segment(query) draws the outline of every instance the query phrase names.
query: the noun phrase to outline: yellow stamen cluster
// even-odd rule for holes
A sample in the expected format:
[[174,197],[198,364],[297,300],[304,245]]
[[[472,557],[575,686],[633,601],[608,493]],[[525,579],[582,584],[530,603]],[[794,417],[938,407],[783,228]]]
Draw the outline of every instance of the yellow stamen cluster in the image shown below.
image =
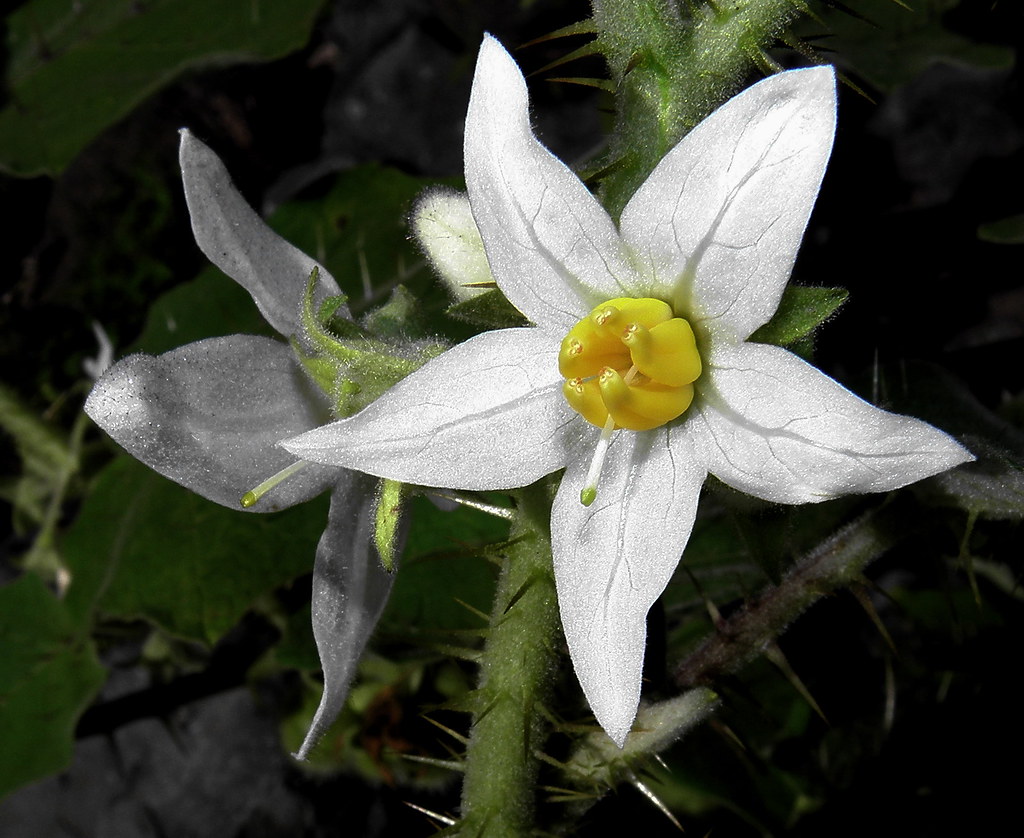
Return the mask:
[[572,328],[562,342],[559,357],[559,370],[566,379],[562,389],[569,404],[591,424],[604,428],[612,421],[614,426],[636,431],[647,430],[663,425],[684,413],[693,399],[693,382],[700,376],[702,368],[692,329],[686,320],[676,317],[668,304],[653,298],[616,298],[601,304]]

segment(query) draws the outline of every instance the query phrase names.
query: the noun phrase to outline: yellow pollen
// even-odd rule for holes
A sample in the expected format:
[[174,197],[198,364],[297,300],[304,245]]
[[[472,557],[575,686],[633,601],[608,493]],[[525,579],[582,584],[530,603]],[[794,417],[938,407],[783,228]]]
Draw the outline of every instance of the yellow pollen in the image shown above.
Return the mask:
[[622,428],[638,431],[659,427],[677,418],[687,410],[693,400],[693,382],[700,376],[702,367],[692,328],[686,320],[675,316],[668,304],[653,298],[616,298],[597,306],[574,326],[563,340],[559,355],[559,368],[564,379],[563,392],[570,406],[592,424],[605,430]]

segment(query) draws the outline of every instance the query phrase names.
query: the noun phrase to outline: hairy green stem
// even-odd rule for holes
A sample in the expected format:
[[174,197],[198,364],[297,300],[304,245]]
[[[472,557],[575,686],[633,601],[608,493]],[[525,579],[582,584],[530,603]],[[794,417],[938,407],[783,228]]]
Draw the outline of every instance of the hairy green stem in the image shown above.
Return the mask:
[[735,672],[762,653],[801,613],[821,598],[860,579],[865,567],[897,543],[915,532],[915,519],[898,500],[869,513],[840,530],[796,564],[777,586],[770,587],[730,618],[719,623],[715,632],[683,660],[676,668],[673,679],[677,687],[684,690],[703,684],[709,684],[724,675]]
[[55,472],[50,496],[43,519],[40,523],[37,534],[23,560],[23,569],[40,574],[46,581],[55,582],[58,589],[63,595],[69,578],[56,547],[58,527],[71,482],[79,474],[82,444],[85,433],[91,422],[83,411],[77,415],[67,442],[66,452]]
[[630,197],[669,150],[698,123],[739,88],[754,64],[770,64],[764,52],[804,6],[800,0],[710,0],[704,3],[681,3],[677,0],[592,0],[594,24],[615,85],[616,123],[609,159],[610,167],[601,184],[603,204],[616,219]]
[[545,725],[539,710],[546,700],[558,656],[560,628],[552,566],[549,528],[550,496],[546,482],[516,492],[517,512],[498,585],[482,662],[472,730],[466,758],[459,835],[498,838],[529,835],[533,827],[534,789],[539,761],[536,755],[543,743]]

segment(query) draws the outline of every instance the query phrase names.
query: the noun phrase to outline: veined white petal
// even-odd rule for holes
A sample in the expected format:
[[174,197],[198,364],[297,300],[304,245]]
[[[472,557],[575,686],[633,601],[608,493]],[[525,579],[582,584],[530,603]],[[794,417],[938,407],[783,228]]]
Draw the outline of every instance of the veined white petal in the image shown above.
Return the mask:
[[820,67],[781,73],[757,83],[724,104],[689,133],[660,163],[628,203],[621,217],[622,236],[634,249],[638,260],[654,278],[656,294],[670,301],[678,312],[703,325],[713,340],[742,341],[773,315],[787,281],[831,151],[835,122],[835,85],[832,67]]
[[313,572],[312,609],[312,625],[324,675],[324,689],[321,701],[308,732],[295,757],[303,759],[335,720],[343,707],[358,663],[390,594],[395,574],[384,570],[372,542],[375,499],[373,479],[347,471],[332,495],[327,527],[318,544]]
[[488,35],[481,46],[467,115],[465,135],[465,176],[473,213],[482,236],[494,276],[505,295],[531,321],[564,334],[575,322],[603,300],[629,295],[635,273],[626,258],[617,230],[603,208],[574,174],[537,141],[530,127],[526,84],[515,62],[498,42]]
[[418,198],[410,216],[410,224],[415,236],[456,301],[463,301],[484,292],[485,288],[469,287],[474,284],[494,282],[479,231],[473,217],[467,195],[444,187],[430,188]]
[[648,610],[667,585],[689,537],[706,471],[683,427],[675,426],[644,432],[619,431],[612,442],[593,504],[586,508],[579,502],[589,463],[588,451],[574,451],[554,503],[551,522],[554,568],[563,627],[577,675],[598,722],[618,745],[622,745],[635,717],[639,699]]
[[569,424],[580,420],[563,399],[557,362],[558,344],[541,328],[497,330],[478,335],[440,355],[403,380],[356,415],[286,441],[281,445],[294,455],[310,461],[347,467],[375,475],[422,485],[466,489],[502,489],[526,485],[565,465],[564,435]]
[[[134,354],[112,366],[93,388],[84,407],[89,416],[134,457],[161,474],[211,500],[233,509],[240,509],[241,496],[296,460],[276,446],[280,440],[321,424],[329,414],[323,397],[302,373],[289,346],[269,338],[237,335],[194,342],[157,357]],[[251,509],[257,512],[275,511],[309,499],[337,481],[338,469],[309,465],[273,489]]]
[[686,424],[707,461],[708,470],[725,483],[744,492],[778,503],[818,502],[844,494],[894,490],[973,459],[972,455],[950,436],[917,419],[884,411],[866,402],[790,352],[775,346],[748,343],[733,347],[720,347],[708,359],[693,408],[698,412]]
[[197,243],[206,256],[225,273],[245,288],[251,295],[267,322],[287,338],[298,333],[301,302],[312,268],[320,267],[320,279],[315,299],[317,305],[324,297],[341,293],[337,283],[323,267],[275,233],[246,202],[232,182],[226,169],[215,153],[186,129],[182,129],[179,155],[185,194]]

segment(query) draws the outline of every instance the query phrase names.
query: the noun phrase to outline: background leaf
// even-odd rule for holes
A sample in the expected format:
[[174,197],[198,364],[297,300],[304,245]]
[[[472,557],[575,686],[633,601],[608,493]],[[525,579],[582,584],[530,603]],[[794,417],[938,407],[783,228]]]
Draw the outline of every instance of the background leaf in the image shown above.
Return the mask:
[[0,167],[21,175],[59,172],[94,137],[145,98],[187,68],[243,60],[262,60],[280,56],[304,44],[321,1],[211,3],[206,0],[94,0],[75,4],[61,0],[34,0],[13,13],[8,20],[7,48],[10,55],[7,82],[11,102],[0,112]]
[[326,497],[274,514],[260,515],[226,509],[199,497],[152,472],[126,455],[106,466],[65,540],[64,551],[72,576],[67,605],[75,618],[85,623],[93,612],[123,619],[146,618],[174,635],[213,644],[260,598],[312,569],[315,545],[326,523]]
[[420,497],[412,500],[407,512],[412,522],[402,565],[396,580],[389,604],[382,617],[380,627],[401,632],[433,630],[483,629],[482,620],[465,607],[460,601],[486,613],[490,611],[496,573],[494,567],[481,555],[488,546],[505,540],[508,535],[508,523],[464,506],[450,511],[441,510],[426,498]]
[[70,617],[66,608],[35,575],[26,574],[0,590],[0,728],[3,732],[4,757],[0,762],[0,797],[19,786],[61,769],[69,763],[72,755],[75,722],[107,677],[105,671],[98,661],[91,640]]
[[962,4],[960,0],[916,0],[910,3],[891,0],[858,0],[854,4],[828,3],[817,9],[815,17],[801,19],[795,30],[801,35],[812,38],[821,34],[823,23],[830,36],[825,42],[830,51],[842,56],[844,63],[853,65],[859,78],[863,78],[879,89],[888,91],[915,78],[937,59],[979,67],[1010,67],[1013,62],[1013,51],[1006,47],[983,43],[964,36],[948,23],[948,14]]

